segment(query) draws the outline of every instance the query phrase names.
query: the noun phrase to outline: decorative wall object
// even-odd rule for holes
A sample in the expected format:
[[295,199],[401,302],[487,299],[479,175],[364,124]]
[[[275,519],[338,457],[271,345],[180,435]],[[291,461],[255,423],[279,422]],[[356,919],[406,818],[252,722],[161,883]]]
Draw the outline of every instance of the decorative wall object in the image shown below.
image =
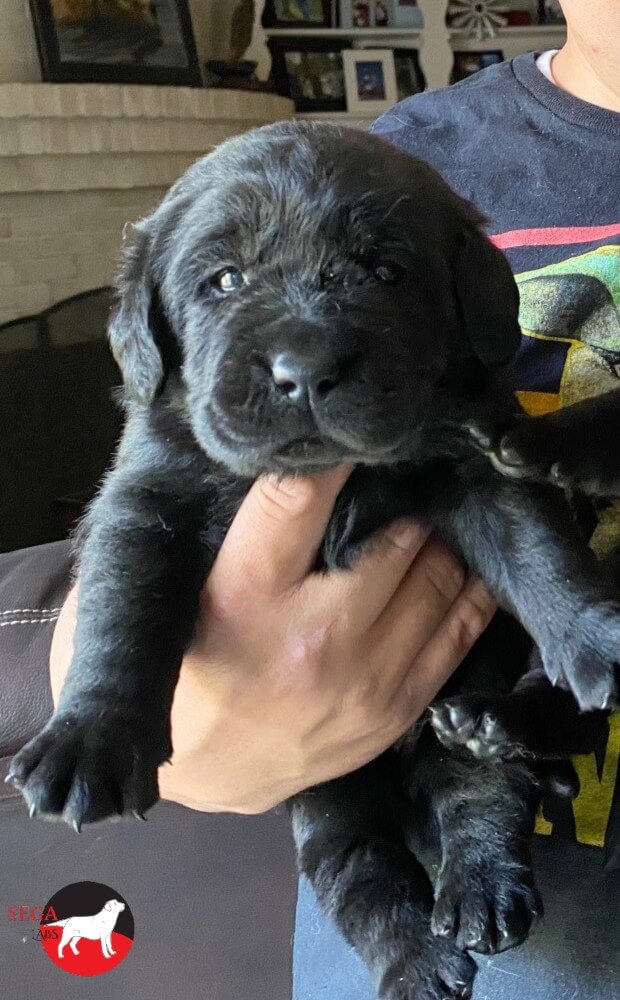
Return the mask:
[[484,51],[454,51],[454,64],[450,82],[454,83],[464,79],[483,69],[500,62],[504,61],[504,53],[500,50],[488,50]]
[[297,111],[307,112],[322,111],[343,111],[347,110],[342,50],[349,47],[351,43],[341,39],[271,37],[268,43],[273,58],[272,75],[277,92],[294,100]]
[[259,82],[255,74],[257,62],[242,59],[252,42],[256,9],[254,0],[236,0],[231,22],[228,55],[227,60],[208,60],[205,65],[206,72],[205,81],[208,86],[249,90],[264,89],[264,85]]
[[43,76],[46,82],[102,82],[201,86],[201,81],[189,14],[186,0],[157,0],[156,4],[148,0],[30,0]]
[[231,21],[229,49],[229,60],[233,63],[241,61],[252,42],[256,9],[254,0],[237,0],[233,13]]
[[262,17],[262,23],[264,28],[293,27],[302,29],[307,28],[328,27],[332,26],[332,0],[266,0],[264,11]]
[[448,15],[451,26],[480,41],[486,37],[495,37],[497,30],[507,25],[506,7],[496,0],[452,0],[448,7]]
[[393,51],[386,49],[352,49],[343,53],[344,73],[348,111],[367,114],[378,114],[388,109],[397,103],[398,97],[394,57]]

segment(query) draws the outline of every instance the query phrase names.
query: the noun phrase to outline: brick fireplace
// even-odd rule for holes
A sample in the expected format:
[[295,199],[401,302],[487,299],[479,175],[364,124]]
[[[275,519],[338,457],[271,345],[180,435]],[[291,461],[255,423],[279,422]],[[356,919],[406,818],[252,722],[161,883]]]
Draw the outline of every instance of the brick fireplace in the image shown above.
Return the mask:
[[289,101],[270,94],[183,88],[90,85],[0,84],[0,324],[36,313],[72,295],[109,284],[114,270],[123,225],[146,214],[169,186],[189,164],[229,136],[276,119],[290,117],[292,109]]
[[25,83],[0,83],[0,426],[0,551],[63,538],[73,517],[83,508],[108,464],[119,431],[121,414],[112,401],[112,388],[121,380],[104,340],[109,293],[125,223],[146,215],[187,166],[227,137],[292,114],[291,102],[270,94],[181,88]]

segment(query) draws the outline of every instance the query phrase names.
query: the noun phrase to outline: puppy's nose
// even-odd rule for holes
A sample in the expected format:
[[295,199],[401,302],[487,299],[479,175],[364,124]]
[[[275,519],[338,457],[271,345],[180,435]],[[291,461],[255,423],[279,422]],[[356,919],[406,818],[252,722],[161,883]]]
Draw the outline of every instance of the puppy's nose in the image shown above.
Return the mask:
[[339,382],[339,366],[334,360],[314,360],[304,357],[297,357],[292,354],[278,354],[272,364],[272,374],[273,380],[279,391],[292,402],[298,405],[306,405],[311,401],[316,403],[325,397]]

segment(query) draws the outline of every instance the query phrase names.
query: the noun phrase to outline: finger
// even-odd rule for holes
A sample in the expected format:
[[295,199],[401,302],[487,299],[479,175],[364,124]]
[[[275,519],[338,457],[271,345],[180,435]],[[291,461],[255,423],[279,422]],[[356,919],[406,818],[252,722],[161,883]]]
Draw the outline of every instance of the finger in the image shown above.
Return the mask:
[[409,672],[413,660],[419,655],[441,627],[466,583],[466,571],[452,552],[438,540],[430,539],[421,550],[383,613],[372,628],[368,638],[371,646],[384,651],[381,657],[386,666],[384,677],[389,695],[393,695]]
[[439,627],[409,668],[395,697],[395,704],[400,702],[400,708],[411,712],[413,718],[417,718],[460,664],[492,619],[497,610],[497,603],[477,577],[471,576],[464,588]]
[[340,618],[343,628],[361,633],[374,624],[389,603],[428,538],[429,530],[418,521],[397,521],[373,540],[371,550],[361,557],[350,570],[336,572],[326,575],[316,575],[306,579],[300,592],[308,606],[316,608],[317,614],[326,614],[333,618],[335,608],[342,611]]
[[77,586],[74,586],[70,591],[63,605],[54,629],[50,651],[50,679],[54,704],[57,705],[62,687],[72,659],[73,651],[73,639],[77,618]]
[[352,470],[352,466],[342,466],[311,477],[277,479],[273,477],[263,477],[254,483],[242,504],[224,541],[211,574],[211,586],[228,585],[232,580],[256,593],[281,594],[304,578],[313,566],[337,497]]

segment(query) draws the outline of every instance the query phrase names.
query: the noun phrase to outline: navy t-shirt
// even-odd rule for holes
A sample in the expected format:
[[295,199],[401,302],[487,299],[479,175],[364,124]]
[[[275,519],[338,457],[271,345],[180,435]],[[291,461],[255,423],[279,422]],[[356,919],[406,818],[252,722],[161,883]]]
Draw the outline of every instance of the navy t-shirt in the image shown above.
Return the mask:
[[[539,414],[620,385],[620,114],[588,104],[559,89],[538,70],[533,53],[488,68],[450,88],[422,93],[403,101],[373,124],[373,131],[434,166],[458,194],[474,202],[489,220],[488,234],[508,256],[520,289],[523,338],[517,367],[518,397],[529,413]],[[576,760],[583,790],[572,805],[549,806],[537,825],[539,833],[573,837],[581,843],[607,847],[609,863],[620,838],[620,783],[618,779],[620,717],[611,721],[608,740],[597,755]],[[599,523],[591,542],[601,552],[620,542],[619,505],[599,509]]]

